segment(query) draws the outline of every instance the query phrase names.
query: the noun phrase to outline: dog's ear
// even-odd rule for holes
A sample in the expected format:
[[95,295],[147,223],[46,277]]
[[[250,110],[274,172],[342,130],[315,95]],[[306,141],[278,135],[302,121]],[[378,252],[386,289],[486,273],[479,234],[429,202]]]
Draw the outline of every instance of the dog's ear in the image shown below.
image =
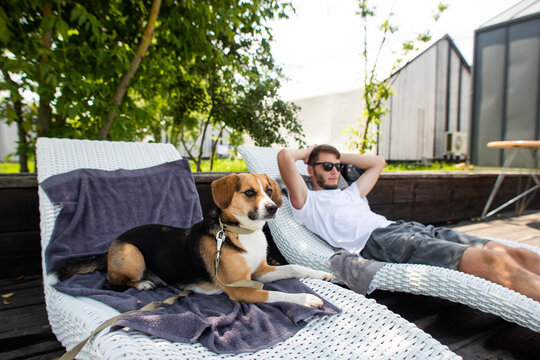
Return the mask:
[[239,178],[238,174],[232,174],[223,177],[217,180],[214,180],[211,184],[212,197],[216,205],[221,209],[226,209],[230,204],[234,194]]
[[277,182],[266,175],[265,175],[272,189],[272,194],[271,198],[274,203],[279,207],[283,206],[282,205],[281,190],[278,183]]

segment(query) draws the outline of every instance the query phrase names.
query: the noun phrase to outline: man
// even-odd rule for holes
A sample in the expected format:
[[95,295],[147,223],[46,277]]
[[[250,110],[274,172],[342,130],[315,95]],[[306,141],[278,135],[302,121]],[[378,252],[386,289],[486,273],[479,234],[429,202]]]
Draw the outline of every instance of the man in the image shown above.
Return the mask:
[[[381,156],[350,154],[340,154],[338,150],[328,144],[301,149],[282,149],[278,155],[278,165],[283,180],[288,189],[294,215],[297,221],[320,236],[334,247],[343,248],[364,258],[387,262],[414,263],[446,267],[481,277],[521,293],[540,302],[540,256],[530,250],[509,247],[489,240],[457,232],[450,229],[426,226],[413,222],[392,222],[370,210],[366,197],[375,185],[385,165],[385,159]],[[365,170],[363,174],[347,188],[342,190],[337,189],[340,171],[346,163]],[[306,183],[296,169],[295,162],[302,159],[308,166],[308,172],[313,181],[313,190],[308,190]]]

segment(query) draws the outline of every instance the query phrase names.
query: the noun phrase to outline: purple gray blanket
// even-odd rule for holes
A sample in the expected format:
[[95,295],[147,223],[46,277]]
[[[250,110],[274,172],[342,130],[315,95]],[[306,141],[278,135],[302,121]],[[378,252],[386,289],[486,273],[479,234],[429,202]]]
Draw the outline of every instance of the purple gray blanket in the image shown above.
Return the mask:
[[[165,305],[154,311],[145,311],[126,316],[117,321],[116,327],[127,327],[173,341],[188,343],[198,342],[216,353],[231,353],[252,352],[269,347],[292,336],[306,325],[312,316],[337,314],[341,311],[333,305],[325,301],[323,307],[315,309],[286,302],[250,304],[230,300],[226,294],[206,295],[192,293],[188,296],[179,299],[171,306]],[[103,289],[107,286],[106,274],[99,272],[86,275],[77,275],[56,285],[57,290],[75,296],[85,296],[101,301],[122,312],[138,309],[150,302],[161,301],[181,292],[173,287],[158,287],[151,291],[140,291],[132,288],[120,293]],[[317,295],[308,287],[296,279],[288,279],[266,284],[264,289],[288,292],[305,292]]]
[[[110,171],[82,169],[51,177],[40,184],[53,203],[61,206],[50,243],[45,251],[47,269],[52,269],[57,262],[73,257],[102,254],[106,252],[110,243],[119,235],[130,228],[143,224],[156,223],[186,228],[203,219],[195,184],[186,159],[144,169]],[[292,336],[303,327],[312,316],[338,314],[340,310],[326,301],[322,308],[314,309],[285,302],[269,304],[248,304],[230,301],[226,294],[214,295],[192,294],[170,306],[166,305],[152,312],[140,312],[121,318],[113,328],[126,327],[174,341],[190,343],[199,342],[216,353],[233,353],[250,352],[269,347]],[[100,301],[122,312],[138,309],[153,301],[161,301],[181,291],[173,287],[159,287],[151,291],[141,291],[131,288],[122,292],[107,290],[108,282],[104,273],[95,272],[87,275],[77,275],[57,284],[56,289],[72,296],[86,296]],[[265,289],[289,292],[314,292],[298,280],[289,279],[265,285]]]
[[202,220],[202,212],[195,184],[187,160],[180,160],[142,169],[109,171],[93,169],[81,169],[50,177],[40,184],[53,204],[61,206],[61,212],[57,218],[51,239],[45,253],[47,271],[51,270],[57,262],[67,258],[94,255],[106,253],[111,242],[122,233],[136,226],[153,223],[187,228]]

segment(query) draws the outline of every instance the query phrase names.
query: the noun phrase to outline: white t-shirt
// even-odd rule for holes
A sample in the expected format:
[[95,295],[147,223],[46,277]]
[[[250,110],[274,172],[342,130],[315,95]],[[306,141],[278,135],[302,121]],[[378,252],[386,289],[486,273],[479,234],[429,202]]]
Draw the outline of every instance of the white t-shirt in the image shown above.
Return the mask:
[[321,237],[331,245],[335,247],[344,249],[357,254],[363,249],[372,231],[379,228],[388,226],[391,222],[384,217],[371,211],[366,198],[361,198],[357,184],[355,183],[344,189],[308,191],[306,201],[302,209],[298,210],[293,207],[293,215],[297,221]]

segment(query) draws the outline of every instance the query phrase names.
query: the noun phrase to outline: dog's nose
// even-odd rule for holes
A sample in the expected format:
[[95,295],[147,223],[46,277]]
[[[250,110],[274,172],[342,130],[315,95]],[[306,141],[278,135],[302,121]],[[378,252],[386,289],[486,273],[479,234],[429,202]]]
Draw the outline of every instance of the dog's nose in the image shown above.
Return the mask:
[[266,205],[266,209],[269,214],[274,215],[277,211],[278,207],[276,205],[272,204],[273,205]]

